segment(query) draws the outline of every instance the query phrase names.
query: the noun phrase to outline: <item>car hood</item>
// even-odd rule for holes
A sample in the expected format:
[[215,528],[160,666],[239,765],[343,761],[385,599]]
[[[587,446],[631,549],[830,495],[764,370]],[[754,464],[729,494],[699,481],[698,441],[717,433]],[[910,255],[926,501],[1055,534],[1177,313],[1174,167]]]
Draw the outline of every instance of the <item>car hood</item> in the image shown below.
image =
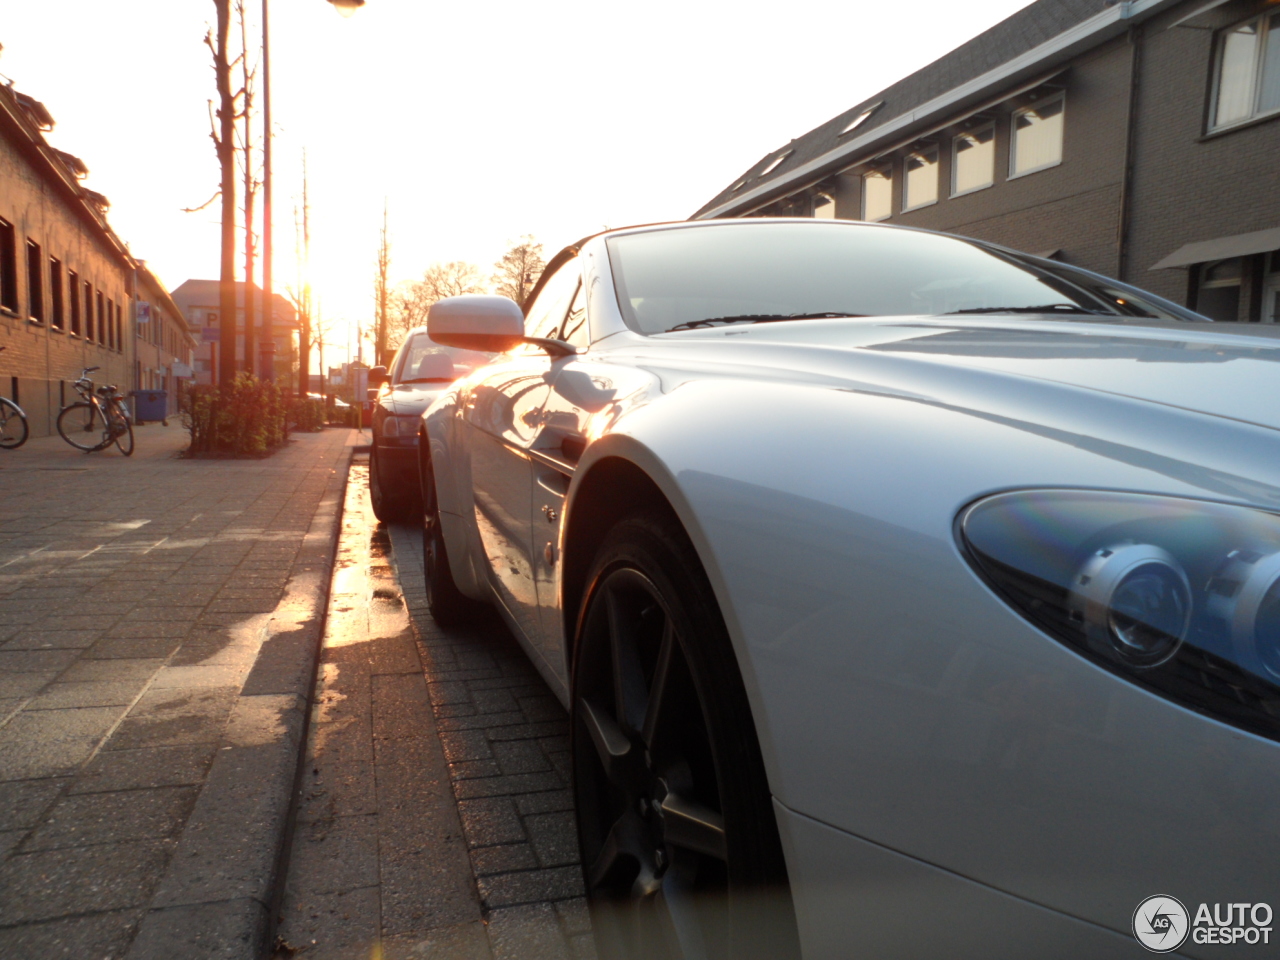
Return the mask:
[[420,415],[442,393],[450,387],[450,383],[433,381],[424,383],[400,383],[392,385],[389,390],[380,396],[380,401],[390,413],[402,416]]
[[1280,429],[1280,329],[1260,324],[1200,324],[1152,321],[1013,318],[897,318],[892,319],[795,321],[693,330],[654,338],[673,345],[679,339],[693,348],[714,342],[721,361],[769,365],[778,377],[790,374],[811,381],[840,375],[908,385],[923,364],[984,370],[1008,378],[1040,380],[1143,400]]

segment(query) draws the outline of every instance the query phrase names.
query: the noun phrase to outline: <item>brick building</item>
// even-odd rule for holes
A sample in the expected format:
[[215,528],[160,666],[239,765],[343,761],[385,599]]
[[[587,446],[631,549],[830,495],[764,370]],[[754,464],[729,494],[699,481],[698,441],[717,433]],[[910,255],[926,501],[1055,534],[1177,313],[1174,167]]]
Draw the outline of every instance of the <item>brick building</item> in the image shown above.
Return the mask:
[[[217,373],[220,301],[219,282],[215,280],[188,279],[173,291],[173,299],[182,311],[189,325],[198,335],[195,369],[196,382],[203,385],[218,383]],[[281,294],[273,294],[272,320],[275,346],[274,362],[276,381],[282,385],[293,385],[297,351],[295,341],[298,328],[296,310]],[[242,281],[236,283],[237,366],[242,367],[245,355],[245,323],[244,300],[246,284]],[[257,324],[262,322],[262,290],[255,285],[251,288],[257,307]],[[259,349],[259,365],[263,355]],[[259,333],[258,342],[261,348],[262,341]]]
[[945,56],[768,155],[694,214],[694,218],[784,215],[876,220],[948,231],[1071,262],[1134,283],[1221,320],[1276,322],[1280,312],[1280,7],[1265,0],[1039,0]]
[[113,383],[126,391],[133,386],[134,361],[131,302],[134,285],[134,261],[106,220],[107,199],[81,185],[88,171],[78,158],[50,147],[44,136],[55,124],[45,106],[10,87],[0,86],[0,347],[0,391],[25,407],[33,436],[52,434],[58,410],[75,395],[70,386],[85,366],[100,366],[94,380]]
[[136,278],[137,302],[135,306],[135,368],[133,380],[138,390],[162,390],[166,392],[169,416],[176,415],[179,409],[181,384],[193,379],[195,354],[198,345],[182,311],[159,280],[151,272],[144,261],[138,260]]

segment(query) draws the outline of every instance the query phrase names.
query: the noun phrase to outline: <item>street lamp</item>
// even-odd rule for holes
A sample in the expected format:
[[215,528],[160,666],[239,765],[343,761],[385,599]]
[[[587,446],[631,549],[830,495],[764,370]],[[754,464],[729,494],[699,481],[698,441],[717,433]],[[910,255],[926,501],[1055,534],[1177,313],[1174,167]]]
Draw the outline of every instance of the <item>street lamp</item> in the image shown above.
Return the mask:
[[349,17],[365,3],[365,0],[329,0],[333,5],[339,14],[345,17]]

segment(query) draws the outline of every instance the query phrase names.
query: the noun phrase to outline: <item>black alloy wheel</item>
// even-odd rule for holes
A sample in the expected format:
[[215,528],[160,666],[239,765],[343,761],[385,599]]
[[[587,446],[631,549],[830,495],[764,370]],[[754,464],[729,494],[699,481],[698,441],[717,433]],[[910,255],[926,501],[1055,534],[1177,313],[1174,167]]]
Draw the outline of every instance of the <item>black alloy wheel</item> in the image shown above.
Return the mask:
[[711,587],[683,530],[669,517],[651,516],[629,519],[617,524],[598,553],[578,629],[572,699],[573,778],[584,876],[598,949],[603,958],[771,958],[799,955],[790,892],[768,784],[741,675]]
[[[435,480],[430,458],[424,456],[420,462],[421,493],[423,506],[422,515],[424,580],[428,603],[432,617],[439,626],[447,627],[459,626],[476,621],[485,611],[484,605],[462,594],[452,576],[440,522],[438,499],[436,495]],[[423,436],[419,441],[424,444],[428,441]]]

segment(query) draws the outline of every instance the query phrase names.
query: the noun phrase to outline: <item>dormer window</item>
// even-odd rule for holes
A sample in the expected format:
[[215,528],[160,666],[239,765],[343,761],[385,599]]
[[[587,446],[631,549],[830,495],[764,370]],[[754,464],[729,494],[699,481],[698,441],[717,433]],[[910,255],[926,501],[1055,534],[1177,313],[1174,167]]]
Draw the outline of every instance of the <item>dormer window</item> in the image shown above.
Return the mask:
[[793,151],[789,149],[780,154],[771,161],[768,164],[758,175],[760,178],[766,176],[776,169],[791,155]]
[[837,136],[842,137],[852,132],[861,126],[882,104],[882,102],[873,105],[859,112],[840,132]]

